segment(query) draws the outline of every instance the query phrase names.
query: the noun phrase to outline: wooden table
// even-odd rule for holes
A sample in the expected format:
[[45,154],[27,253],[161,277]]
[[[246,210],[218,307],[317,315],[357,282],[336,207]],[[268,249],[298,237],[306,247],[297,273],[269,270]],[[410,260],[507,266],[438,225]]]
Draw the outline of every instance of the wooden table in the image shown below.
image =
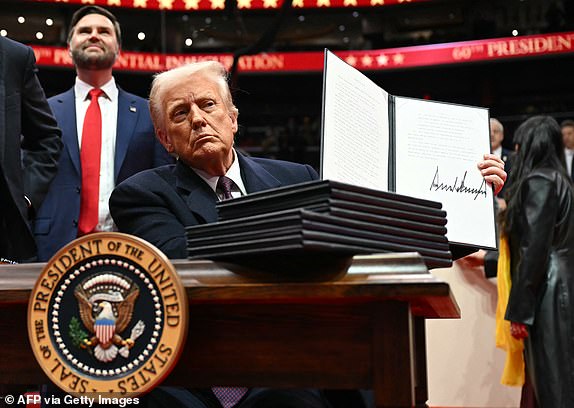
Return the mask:
[[[356,257],[346,274],[338,278],[316,282],[294,282],[270,275],[268,279],[255,278],[240,267],[208,261],[173,261],[186,288],[190,305],[189,330],[186,346],[179,362],[164,383],[198,387],[217,385],[349,389],[374,389],[377,407],[401,407],[424,406],[427,397],[426,382],[426,359],[424,339],[424,318],[458,318],[459,310],[448,285],[430,275],[418,254],[403,253]],[[44,264],[24,264],[20,265],[0,265],[0,384],[38,384],[46,382],[46,378],[33,356],[28,341],[26,323],[28,296]]]

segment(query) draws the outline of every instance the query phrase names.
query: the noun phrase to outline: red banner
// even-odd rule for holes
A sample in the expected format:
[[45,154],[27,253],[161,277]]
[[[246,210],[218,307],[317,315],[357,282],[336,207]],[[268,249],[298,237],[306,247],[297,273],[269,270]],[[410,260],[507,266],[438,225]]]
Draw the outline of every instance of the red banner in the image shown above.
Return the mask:
[[[107,7],[110,6],[156,10],[189,11],[223,10],[225,6],[225,0],[30,0],[28,1],[47,2],[62,2],[72,4],[93,4]],[[427,1],[430,0],[293,0],[292,5],[295,8],[314,8],[371,7],[393,5],[404,3]],[[284,0],[236,0],[237,9],[273,9],[280,8]]]
[[[377,50],[334,52],[341,58],[358,69],[364,71],[395,69],[485,61],[493,61],[514,58],[535,57],[568,53],[574,52],[574,32],[560,33],[451,43]],[[323,70],[323,52],[295,52],[293,53],[265,53],[240,57],[238,70],[245,73],[270,72],[299,72]],[[231,54],[166,54],[126,52],[121,53],[115,66],[117,70],[157,72],[176,67],[186,63],[204,60],[218,60],[229,68],[234,60]],[[67,48],[33,46],[38,66],[73,67]]]

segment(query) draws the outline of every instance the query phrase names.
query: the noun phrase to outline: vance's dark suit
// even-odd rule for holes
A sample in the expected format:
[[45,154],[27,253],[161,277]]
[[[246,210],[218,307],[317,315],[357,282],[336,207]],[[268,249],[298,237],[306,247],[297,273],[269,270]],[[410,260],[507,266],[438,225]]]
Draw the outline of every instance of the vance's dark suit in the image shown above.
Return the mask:
[[[49,102],[63,132],[64,148],[60,159],[58,172],[44,203],[40,209],[35,224],[34,231],[38,245],[38,252],[40,261],[46,261],[60,248],[77,237],[80,206],[81,173],[80,152],[78,144],[74,88],[50,98]],[[147,169],[172,163],[173,159],[156,139],[149,113],[147,100],[119,89],[114,174],[116,184],[136,173]]]
[[[189,226],[217,222],[216,206],[217,196],[209,186],[192,170],[180,161],[176,165],[166,166],[144,172],[130,178],[116,187],[110,199],[110,208],[113,219],[120,231],[139,236],[156,246],[172,259],[187,258],[185,227]],[[237,153],[243,180],[248,193],[255,192],[317,179],[318,175],[310,166],[275,160],[247,157]]]
[[36,74],[35,58],[31,48],[4,37],[0,37],[0,212],[0,235],[6,238],[8,249],[0,245],[3,250],[0,256],[16,261],[32,260],[36,253],[36,248],[33,235],[28,222],[29,211],[25,197],[29,199],[34,210],[39,208],[48,190],[50,182],[56,174],[57,163],[61,148],[61,132],[56,123]]

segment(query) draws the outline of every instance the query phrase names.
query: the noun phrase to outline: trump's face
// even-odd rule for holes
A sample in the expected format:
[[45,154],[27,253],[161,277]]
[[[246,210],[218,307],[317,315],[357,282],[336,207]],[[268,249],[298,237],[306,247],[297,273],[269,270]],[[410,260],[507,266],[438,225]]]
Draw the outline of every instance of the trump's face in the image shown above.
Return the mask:
[[158,136],[162,143],[170,153],[174,153],[188,165],[206,172],[214,176],[224,175],[234,159],[232,149],[234,135],[237,130],[237,115],[229,110],[221,94],[218,84],[206,74],[197,73],[181,82],[177,82],[165,91],[162,103],[162,107],[164,114],[164,129],[158,129]]

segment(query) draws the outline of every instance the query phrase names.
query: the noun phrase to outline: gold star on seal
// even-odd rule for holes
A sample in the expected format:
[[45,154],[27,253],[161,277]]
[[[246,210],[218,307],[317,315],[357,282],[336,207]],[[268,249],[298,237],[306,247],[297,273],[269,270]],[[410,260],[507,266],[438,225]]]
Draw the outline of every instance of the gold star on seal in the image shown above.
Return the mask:
[[134,0],[133,5],[134,9],[136,7],[147,8],[147,0]]
[[304,0],[293,0],[292,6],[295,7],[300,7],[300,8],[304,7]]
[[82,0],[82,3],[85,4],[95,4],[95,0]]
[[263,2],[264,8],[277,8],[277,0],[264,0]]
[[108,0],[107,5],[110,6],[121,6],[121,1],[119,0]]
[[357,6],[357,0],[344,0],[344,6]]
[[371,0],[370,3],[371,6],[380,5],[384,5],[384,0]]
[[330,0],[317,0],[317,7],[330,7]]
[[237,2],[238,8],[242,9],[243,8],[247,8],[247,9],[251,8],[251,0],[237,0]]
[[210,0],[211,4],[211,8],[214,9],[224,9],[224,0]]

